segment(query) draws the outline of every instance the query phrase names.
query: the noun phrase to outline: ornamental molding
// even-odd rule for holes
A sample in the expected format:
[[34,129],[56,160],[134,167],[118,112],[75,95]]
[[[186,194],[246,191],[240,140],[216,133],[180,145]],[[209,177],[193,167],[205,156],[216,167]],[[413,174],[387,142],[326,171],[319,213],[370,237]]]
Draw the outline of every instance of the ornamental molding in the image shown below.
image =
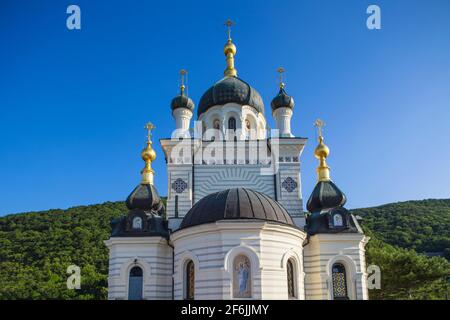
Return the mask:
[[295,191],[298,186],[297,182],[291,177],[288,177],[283,181],[282,186],[286,191],[290,193],[294,191]]

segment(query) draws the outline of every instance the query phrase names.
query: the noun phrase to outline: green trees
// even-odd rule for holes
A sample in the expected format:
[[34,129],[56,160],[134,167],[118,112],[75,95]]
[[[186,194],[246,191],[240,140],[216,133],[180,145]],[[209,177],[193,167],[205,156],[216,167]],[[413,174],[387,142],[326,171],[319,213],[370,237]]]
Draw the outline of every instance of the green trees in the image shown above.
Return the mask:
[[379,266],[381,270],[381,290],[369,290],[370,299],[445,299],[447,291],[447,283],[446,279],[450,274],[450,263],[445,259],[441,257],[436,257],[430,258],[419,254],[413,250],[400,248],[384,243],[373,236],[366,249],[367,265],[374,264]]
[[[105,299],[107,295],[108,253],[102,241],[109,237],[110,231],[109,222],[111,218],[126,214],[127,210],[123,202],[108,202],[100,205],[74,207],[67,210],[52,210],[41,212],[13,215],[0,218],[0,299]],[[66,273],[67,267],[74,264],[81,268],[81,290],[67,290],[66,281],[69,275]]]
[[418,201],[411,201],[389,204],[376,207],[352,210],[355,215],[359,215],[364,218],[363,224],[373,231],[379,239],[390,244],[404,248],[414,249],[418,252],[443,253],[450,248],[450,199],[435,200],[435,199]]
[[[123,202],[108,202],[98,205],[76,207],[65,210],[52,210],[13,215],[0,218],[0,299],[105,299],[107,295],[108,253],[102,241],[109,238],[110,232],[109,222],[113,218],[126,214],[127,210]],[[381,267],[382,290],[370,290],[370,298],[375,299],[442,299],[445,295],[446,285],[445,278],[450,275],[449,263],[444,258],[428,258],[410,249],[425,252],[442,252],[449,257],[450,204],[450,200],[427,200],[400,203],[371,208],[353,210],[353,213],[364,217],[364,228],[372,239],[367,246],[367,256],[368,264],[375,264]],[[81,290],[66,289],[67,267],[74,264],[81,268]]]

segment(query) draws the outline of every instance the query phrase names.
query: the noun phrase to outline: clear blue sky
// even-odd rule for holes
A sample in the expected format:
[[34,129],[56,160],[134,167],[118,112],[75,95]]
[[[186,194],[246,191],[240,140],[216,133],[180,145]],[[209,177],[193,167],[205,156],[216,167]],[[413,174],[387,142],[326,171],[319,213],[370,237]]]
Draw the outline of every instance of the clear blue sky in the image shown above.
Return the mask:
[[[156,123],[155,139],[168,137],[174,127],[169,105],[178,88],[178,69],[189,69],[189,94],[197,104],[203,92],[222,76],[225,64],[222,49],[226,39],[224,21],[229,17],[236,21],[232,37],[237,46],[236,66],[240,76],[260,92],[265,102],[269,124],[275,127],[270,112],[270,101],[277,91],[276,68],[281,65],[287,70],[287,92],[297,99],[292,125],[294,134],[311,138],[302,156],[303,198],[307,199],[316,181],[315,169],[317,163],[313,156],[315,132],[312,124],[318,116],[327,122],[325,137],[331,151],[329,162],[332,178],[347,193],[349,209],[411,199],[450,198],[450,0],[412,1],[349,0],[335,1],[157,1],[47,1],[1,0],[0,7],[0,214],[68,207],[124,199],[140,180],[139,172],[143,165],[140,154],[145,138],[144,124],[148,121]],[[162,195],[167,194],[167,176],[163,154],[158,142],[155,167],[157,188]],[[382,11],[382,30],[372,32],[366,28],[366,9],[369,4],[378,4]],[[70,32],[66,27],[66,7],[71,4],[79,4],[82,14],[82,30]]]

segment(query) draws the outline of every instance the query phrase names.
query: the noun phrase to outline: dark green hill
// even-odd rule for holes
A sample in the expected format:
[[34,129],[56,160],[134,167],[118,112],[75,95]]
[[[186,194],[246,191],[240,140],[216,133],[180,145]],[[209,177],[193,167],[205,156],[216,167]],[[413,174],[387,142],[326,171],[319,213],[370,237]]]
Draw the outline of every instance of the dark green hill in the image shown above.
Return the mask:
[[[75,207],[65,210],[54,210],[12,215],[0,218],[0,299],[102,299],[106,298],[106,294],[108,262],[108,253],[102,241],[109,237],[110,232],[109,219],[127,213],[126,207],[123,202],[109,202],[99,205],[83,206]],[[66,290],[67,267],[73,264],[80,266],[82,277],[82,290]]]
[[[108,254],[103,242],[110,235],[109,220],[127,212],[123,202],[108,202],[97,205],[75,207],[65,210],[52,210],[12,215],[0,218],[0,299],[106,299]],[[401,249],[387,244],[383,241],[409,248],[427,251],[438,251],[448,248],[449,212],[449,200],[428,200],[392,204],[374,208],[360,209],[353,211],[365,218],[365,227],[373,238],[367,248],[367,262],[379,265],[382,270],[382,290],[370,291],[371,298],[393,299],[400,298],[443,298],[445,293],[445,276],[450,273],[450,264],[443,258],[428,258],[411,250]],[[70,290],[66,289],[67,267],[73,264],[80,266],[82,275],[81,290]],[[415,229],[416,225],[421,230],[418,236]],[[423,233],[427,228],[431,228],[433,232]],[[421,243],[412,240],[420,236]],[[393,215],[400,215],[396,219]]]
[[437,253],[445,256],[450,260],[450,199],[444,199],[440,200],[433,199],[418,201],[411,201],[388,204],[376,207],[351,210],[356,215],[361,215],[364,219],[364,225],[368,228],[373,231],[377,238],[390,244],[404,248],[412,249],[422,253]]

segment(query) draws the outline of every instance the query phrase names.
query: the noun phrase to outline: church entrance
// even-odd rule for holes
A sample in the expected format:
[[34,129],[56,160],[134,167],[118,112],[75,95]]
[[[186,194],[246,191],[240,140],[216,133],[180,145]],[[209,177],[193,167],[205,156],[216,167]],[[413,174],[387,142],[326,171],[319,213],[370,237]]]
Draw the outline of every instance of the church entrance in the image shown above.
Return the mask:
[[143,272],[141,268],[136,266],[137,267],[134,267],[130,270],[129,279],[128,299],[131,300],[142,300],[143,298]]

